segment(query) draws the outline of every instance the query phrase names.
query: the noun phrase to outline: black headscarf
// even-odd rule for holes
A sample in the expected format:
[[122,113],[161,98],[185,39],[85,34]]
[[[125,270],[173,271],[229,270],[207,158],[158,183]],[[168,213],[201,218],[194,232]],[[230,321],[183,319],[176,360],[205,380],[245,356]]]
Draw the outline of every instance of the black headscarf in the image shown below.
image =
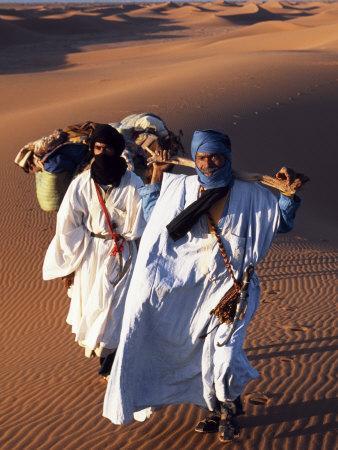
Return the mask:
[[113,153],[104,151],[99,155],[94,155],[94,161],[91,166],[91,175],[95,182],[104,185],[111,185],[114,187],[118,187],[122,177],[126,171],[127,167],[125,159],[121,157],[121,155],[125,147],[125,141],[123,136],[114,128],[106,124],[97,126],[91,136],[89,144],[93,152],[95,143],[98,142],[105,144],[110,147]]

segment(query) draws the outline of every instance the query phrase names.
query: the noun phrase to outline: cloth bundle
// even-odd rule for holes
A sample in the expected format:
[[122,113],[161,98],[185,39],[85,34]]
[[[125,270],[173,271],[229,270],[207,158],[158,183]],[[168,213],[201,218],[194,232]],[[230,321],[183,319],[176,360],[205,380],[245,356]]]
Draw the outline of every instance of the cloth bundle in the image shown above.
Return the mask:
[[181,132],[177,135],[168,129],[165,123],[160,117],[153,113],[143,113],[133,114],[126,117],[119,122],[109,124],[114,127],[124,136],[126,143],[126,148],[122,155],[126,159],[129,170],[133,171],[145,181],[149,176],[149,169],[147,165],[147,159],[149,156],[145,148],[153,144],[159,146],[163,149],[170,150],[170,155],[173,156],[179,153],[184,154],[184,149],[181,140]]
[[[88,143],[91,135],[97,126],[101,124],[89,121],[79,124],[71,125],[63,129],[56,129],[49,135],[26,144],[18,153],[13,161],[27,173],[40,171],[44,169],[49,170],[44,166],[47,160],[50,164],[52,159],[57,157],[57,150],[59,155],[64,155],[57,158],[60,160],[68,159],[66,152],[72,151],[73,155],[68,157],[72,160],[75,158],[81,160],[83,156],[81,152]],[[61,147],[66,144],[81,144],[82,147],[69,146],[65,148]],[[87,153],[89,149],[87,146]],[[55,167],[57,163],[52,166]]]

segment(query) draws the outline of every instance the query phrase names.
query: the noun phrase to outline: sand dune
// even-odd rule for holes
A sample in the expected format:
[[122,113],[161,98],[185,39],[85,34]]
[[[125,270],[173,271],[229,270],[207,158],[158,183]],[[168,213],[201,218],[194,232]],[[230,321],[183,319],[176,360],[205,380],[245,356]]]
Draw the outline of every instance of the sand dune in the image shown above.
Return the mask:
[[38,208],[34,193],[34,180],[12,164],[16,152],[24,144],[59,127],[84,120],[115,121],[133,112],[152,111],[162,116],[173,129],[183,128],[184,144],[188,149],[192,130],[199,128],[216,128],[228,132],[233,142],[234,166],[241,169],[271,173],[285,164],[307,173],[312,181],[305,189],[295,229],[290,235],[280,236],[259,269],[262,282],[261,307],[250,329],[246,345],[249,358],[262,376],[248,386],[244,394],[246,415],[241,418],[243,429],[239,440],[231,449],[334,449],[335,364],[334,291],[337,251],[337,214],[335,206],[337,146],[336,124],[338,92],[337,88],[338,10],[337,4],[289,2],[246,3],[232,7],[219,0],[215,3],[112,5],[50,5],[0,6],[0,132],[2,137],[0,175],[1,267],[1,344],[3,357],[0,372],[1,388],[1,448],[8,449],[188,449],[223,448],[212,435],[202,436],[191,431],[203,412],[191,405],[171,406],[155,413],[148,422],[115,428],[100,416],[105,386],[96,376],[97,360],[85,360],[65,323],[68,301],[60,281],[44,283],[41,279],[42,258],[55,228],[55,216],[44,213]]

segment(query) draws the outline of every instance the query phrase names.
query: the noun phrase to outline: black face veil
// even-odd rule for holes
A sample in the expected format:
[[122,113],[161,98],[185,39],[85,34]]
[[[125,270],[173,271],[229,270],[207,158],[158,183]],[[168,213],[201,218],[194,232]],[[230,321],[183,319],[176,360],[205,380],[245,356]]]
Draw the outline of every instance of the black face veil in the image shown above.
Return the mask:
[[109,148],[109,152],[104,151],[99,155],[94,155],[94,161],[91,166],[91,175],[95,182],[99,184],[110,185],[114,187],[118,187],[122,177],[127,169],[127,165],[125,159],[121,157],[121,155],[125,147],[125,142],[123,136],[114,128],[109,125],[99,125],[94,131],[90,139],[90,147],[93,152],[94,146],[96,142],[103,143]]

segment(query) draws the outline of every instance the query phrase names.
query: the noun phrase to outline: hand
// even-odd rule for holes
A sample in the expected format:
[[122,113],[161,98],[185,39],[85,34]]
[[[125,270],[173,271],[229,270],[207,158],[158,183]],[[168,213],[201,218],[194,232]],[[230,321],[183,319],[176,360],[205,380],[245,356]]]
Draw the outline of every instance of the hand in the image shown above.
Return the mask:
[[148,145],[143,145],[142,148],[151,156],[147,160],[147,165],[152,166],[151,183],[156,183],[161,182],[163,177],[163,173],[169,171],[173,168],[173,164],[171,161],[169,162],[170,155],[170,151],[161,148],[157,139],[155,139]]
[[164,172],[167,172],[171,170],[173,166],[173,164],[169,163],[166,162],[166,155],[160,155],[159,160],[153,163],[152,162],[152,166],[151,183],[158,183],[162,181],[163,176]]
[[150,165],[152,164],[154,167],[158,167],[162,172],[169,170],[172,168],[172,163],[170,160],[170,151],[168,150],[164,150],[157,146],[158,147],[154,150],[153,150],[149,148],[146,149],[150,155],[150,156],[147,160],[147,164]]
[[282,167],[275,176],[276,181],[279,186],[279,190],[285,195],[289,196],[293,196],[297,190],[301,188],[309,179],[306,175],[300,173],[296,173],[293,169],[284,167]]
[[65,288],[69,289],[72,285],[73,285],[74,281],[75,272],[72,273],[66,276],[61,278],[63,282]]
[[285,183],[286,186],[291,186],[291,184],[295,181],[296,175],[294,170],[290,168],[284,167],[283,167],[275,174],[275,178],[279,179],[281,182]]

